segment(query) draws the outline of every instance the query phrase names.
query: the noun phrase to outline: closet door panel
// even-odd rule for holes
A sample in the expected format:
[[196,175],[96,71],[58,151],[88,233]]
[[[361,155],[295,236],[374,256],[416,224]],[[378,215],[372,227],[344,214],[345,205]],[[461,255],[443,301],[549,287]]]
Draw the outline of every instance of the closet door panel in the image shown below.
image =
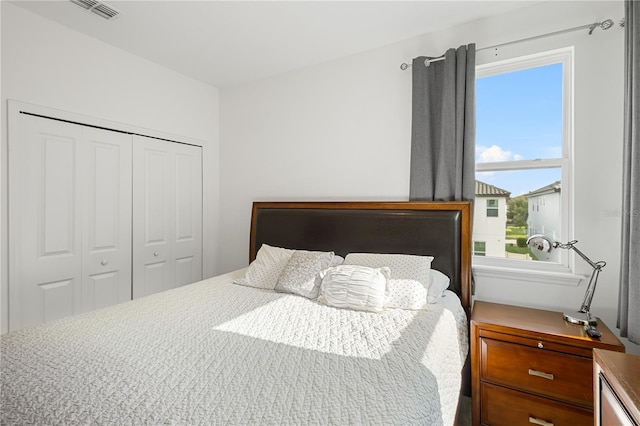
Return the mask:
[[164,141],[135,135],[133,142],[134,197],[133,266],[133,294],[135,298],[194,282],[202,279],[202,180],[201,147]]
[[83,308],[89,310],[100,308],[131,299],[131,237],[132,182],[131,135],[91,128],[84,128],[81,149],[82,166],[83,214]]
[[144,184],[143,193],[144,209],[144,242],[148,245],[165,245],[169,244],[170,224],[168,220],[169,211],[168,210],[171,204],[170,195],[170,160],[169,153],[151,148],[144,149],[142,165],[143,171],[142,181]]
[[134,164],[133,189],[134,206],[133,204],[133,297],[137,298],[174,287],[173,275],[174,275],[172,246],[173,224],[171,218],[174,201],[171,143],[141,136],[135,136],[133,143],[133,160]]
[[175,238],[174,243],[175,269],[175,281],[178,286],[202,280],[202,179],[201,148],[188,145],[175,144],[174,166],[175,174]]
[[[86,276],[83,285],[83,301],[87,310],[98,309],[116,304],[130,299],[130,295],[127,299],[122,297],[123,292],[119,292],[118,289],[123,281],[131,281],[130,276],[122,276],[117,270],[105,273],[97,273]],[[128,293],[131,291],[129,286]]]
[[30,323],[25,321],[24,326],[32,325],[43,322],[57,319],[77,313],[75,297],[77,288],[80,286],[76,279],[70,279],[52,282],[38,284],[39,288],[38,294],[35,299],[36,303],[27,305],[27,309],[32,310],[27,318],[38,322]]
[[78,162],[78,148],[81,141],[81,132],[79,126],[26,115],[19,115],[9,146],[9,231],[10,249],[9,286],[9,329],[13,330],[81,312],[81,266],[82,258],[79,225],[81,213],[79,206],[80,192],[77,184]]
[[75,136],[64,136],[59,132],[54,133],[40,133],[40,140],[35,148],[41,163],[36,170],[38,181],[34,187],[41,207],[37,212],[39,228],[39,250],[41,258],[48,256],[64,256],[73,255],[77,250],[77,245],[75,229],[78,217],[76,213],[76,204],[77,200],[75,180],[77,140]]

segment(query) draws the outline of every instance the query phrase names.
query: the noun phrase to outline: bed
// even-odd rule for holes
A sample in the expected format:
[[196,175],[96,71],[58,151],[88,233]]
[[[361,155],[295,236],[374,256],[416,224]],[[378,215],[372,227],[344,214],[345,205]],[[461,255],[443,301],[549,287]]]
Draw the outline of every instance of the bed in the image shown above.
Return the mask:
[[[122,304],[7,334],[1,337],[1,424],[366,424],[408,424],[453,425],[460,391],[465,378],[461,372],[468,353],[468,317],[471,295],[470,202],[437,203],[388,202],[258,203],[253,204],[250,237],[250,267]],[[344,258],[351,253],[387,253],[433,257],[432,267],[449,277],[450,286],[435,301],[418,310],[386,308],[380,312],[338,308],[299,295],[236,284],[247,277],[263,247],[271,246],[300,251],[330,251]]]

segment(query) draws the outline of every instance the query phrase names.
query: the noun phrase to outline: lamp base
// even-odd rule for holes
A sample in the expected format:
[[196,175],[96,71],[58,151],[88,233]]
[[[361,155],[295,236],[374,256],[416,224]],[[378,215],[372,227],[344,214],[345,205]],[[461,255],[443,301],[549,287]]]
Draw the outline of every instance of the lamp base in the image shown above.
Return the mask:
[[576,324],[585,325],[597,325],[597,320],[589,314],[581,312],[577,312],[572,314],[563,313],[563,317],[565,321]]

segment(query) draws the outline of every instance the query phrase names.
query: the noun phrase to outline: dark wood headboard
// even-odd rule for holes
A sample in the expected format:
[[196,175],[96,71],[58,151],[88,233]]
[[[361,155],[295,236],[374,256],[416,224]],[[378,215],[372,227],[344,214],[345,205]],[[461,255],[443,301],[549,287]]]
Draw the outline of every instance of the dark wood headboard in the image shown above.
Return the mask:
[[257,252],[263,243],[275,246],[296,249],[330,251],[343,256],[351,252],[390,253],[434,256],[432,267],[448,275],[451,280],[450,290],[458,294],[465,309],[469,314],[471,303],[471,202],[253,202],[250,241],[250,261],[254,260]]

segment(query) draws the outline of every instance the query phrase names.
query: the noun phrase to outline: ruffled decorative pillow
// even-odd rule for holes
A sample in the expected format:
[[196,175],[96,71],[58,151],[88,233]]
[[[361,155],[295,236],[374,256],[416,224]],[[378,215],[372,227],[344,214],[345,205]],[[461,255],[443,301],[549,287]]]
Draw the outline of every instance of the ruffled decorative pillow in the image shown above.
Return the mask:
[[380,312],[384,310],[386,297],[387,287],[390,272],[388,267],[378,268],[372,268],[356,265],[343,265],[329,268],[321,273],[322,281],[318,301],[330,306],[372,312]]
[[[428,303],[435,303],[444,290],[439,290],[440,280],[437,288],[431,289],[432,272],[431,265],[434,258],[430,256],[395,254],[367,253],[349,253],[345,258],[345,264],[354,264],[372,267],[389,267],[391,273],[388,286],[387,307],[413,310],[424,309]],[[434,296],[430,297],[433,290]]]

